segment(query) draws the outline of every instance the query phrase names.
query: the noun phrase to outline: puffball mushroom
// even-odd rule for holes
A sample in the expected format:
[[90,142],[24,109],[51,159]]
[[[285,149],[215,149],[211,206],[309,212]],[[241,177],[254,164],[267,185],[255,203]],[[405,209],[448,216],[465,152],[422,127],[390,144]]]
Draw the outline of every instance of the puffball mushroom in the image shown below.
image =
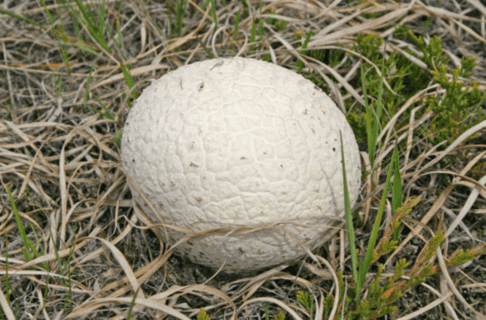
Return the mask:
[[[268,62],[242,58],[219,58],[190,64],[168,73],[149,85],[135,102],[127,118],[121,142],[122,166],[137,187],[130,185],[134,206],[153,223],[171,225],[197,232],[215,228],[225,228],[223,232],[205,234],[178,245],[175,253],[196,263],[217,269],[224,265],[223,271],[227,273],[245,273],[280,264],[293,262],[307,254],[305,248],[312,250],[332,237],[344,221],[344,199],[340,131],[342,135],[349,192],[352,205],[358,197],[361,171],[358,146],[351,128],[342,113],[328,96],[310,81],[292,71]],[[179,230],[167,229],[168,241],[174,243],[188,235]]]

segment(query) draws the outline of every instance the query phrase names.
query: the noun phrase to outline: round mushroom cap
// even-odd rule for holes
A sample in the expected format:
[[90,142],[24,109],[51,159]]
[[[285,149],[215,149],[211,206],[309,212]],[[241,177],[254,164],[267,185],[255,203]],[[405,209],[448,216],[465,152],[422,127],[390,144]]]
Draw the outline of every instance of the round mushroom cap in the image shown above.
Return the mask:
[[154,224],[172,225],[180,228],[160,229],[166,241],[175,242],[196,232],[219,228],[219,232],[204,233],[177,246],[175,253],[197,263],[216,269],[224,265],[223,271],[227,273],[246,273],[285,263],[291,263],[306,255],[306,248],[311,250],[327,241],[344,225],[344,199],[340,131],[342,135],[349,194],[352,206],[358,197],[361,171],[358,146],[352,130],[342,113],[325,93],[301,75],[272,63],[244,58],[220,58],[190,64],[168,73],[149,85],[135,102],[127,118],[121,142],[121,156],[123,169],[137,187],[130,185],[134,204],[140,216],[148,217]]

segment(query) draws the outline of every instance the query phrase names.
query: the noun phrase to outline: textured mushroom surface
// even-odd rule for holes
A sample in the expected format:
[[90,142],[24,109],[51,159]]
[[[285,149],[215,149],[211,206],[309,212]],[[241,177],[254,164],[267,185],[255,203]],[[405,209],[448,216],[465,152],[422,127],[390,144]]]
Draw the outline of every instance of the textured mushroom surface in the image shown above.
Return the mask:
[[[344,205],[340,134],[342,132],[349,192],[352,205],[358,197],[361,171],[358,147],[353,133],[344,116],[329,97],[310,81],[292,71],[268,62],[242,58],[221,58],[190,64],[168,73],[151,84],[136,101],[128,116],[122,138],[122,167],[150,203],[152,210],[130,184],[134,202],[153,223],[163,223],[194,231],[200,231],[213,228],[254,227],[276,224],[268,229],[241,234],[227,233],[200,236],[179,246],[176,253],[197,263],[218,269],[225,262],[224,272],[249,272],[271,266],[295,261],[307,254],[301,245],[312,249],[328,240],[343,225]],[[167,229],[171,244],[186,235],[182,232]]]

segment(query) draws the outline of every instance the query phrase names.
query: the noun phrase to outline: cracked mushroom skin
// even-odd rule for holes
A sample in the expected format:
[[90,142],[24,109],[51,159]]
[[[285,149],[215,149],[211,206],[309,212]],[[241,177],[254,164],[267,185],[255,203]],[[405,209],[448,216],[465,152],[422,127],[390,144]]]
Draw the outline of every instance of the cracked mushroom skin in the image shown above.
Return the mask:
[[[181,67],[152,82],[135,102],[127,118],[122,138],[121,151],[122,166],[151,206],[149,206],[130,183],[134,206],[155,224],[168,224],[196,232],[216,228],[256,228],[266,226],[264,230],[240,233],[227,231],[200,236],[178,246],[175,253],[196,263],[218,270],[224,263],[223,273],[245,273],[285,263],[292,263],[306,255],[305,247],[311,250],[327,241],[343,226],[344,200],[340,136],[342,132],[349,193],[352,206],[358,197],[361,171],[358,146],[351,128],[342,113],[328,96],[310,81],[292,71],[268,62],[242,58],[220,58],[195,63]],[[187,235],[169,228],[165,240],[173,244]]]

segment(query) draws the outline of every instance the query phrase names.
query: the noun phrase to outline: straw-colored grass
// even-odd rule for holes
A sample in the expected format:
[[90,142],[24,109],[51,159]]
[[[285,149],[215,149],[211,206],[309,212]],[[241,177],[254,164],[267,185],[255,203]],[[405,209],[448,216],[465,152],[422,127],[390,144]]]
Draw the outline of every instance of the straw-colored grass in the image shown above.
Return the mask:
[[[0,319],[251,319],[270,318],[281,319],[370,319],[384,315],[391,319],[486,319],[486,116],[485,109],[486,71],[486,7],[480,0],[342,1],[287,0],[265,1],[236,0],[94,1],[3,1],[0,11]],[[347,206],[348,225],[323,247],[311,252],[295,266],[280,266],[244,277],[230,276],[180,260],[151,223],[134,214],[126,177],[120,166],[119,138],[132,102],[152,80],[180,66],[202,60],[235,55],[270,61],[303,74],[327,92],[346,115],[360,143],[364,175],[361,196],[353,208]]]

